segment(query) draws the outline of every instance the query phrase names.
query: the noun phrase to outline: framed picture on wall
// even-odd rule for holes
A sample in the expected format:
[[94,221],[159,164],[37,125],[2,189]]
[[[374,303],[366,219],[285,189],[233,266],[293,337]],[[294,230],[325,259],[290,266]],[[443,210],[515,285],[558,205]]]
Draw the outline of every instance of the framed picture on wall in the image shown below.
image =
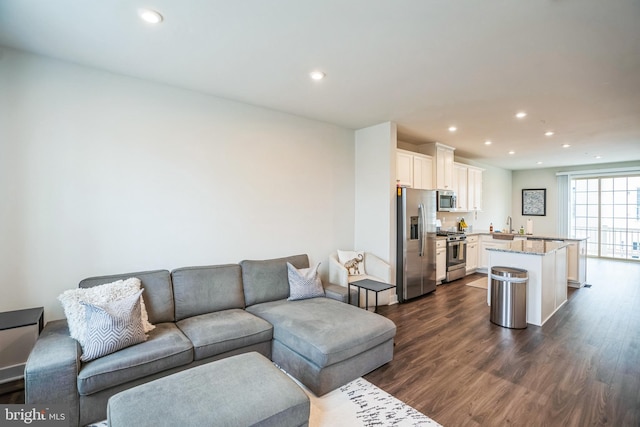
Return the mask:
[[546,189],[522,189],[522,215],[537,216],[546,216]]

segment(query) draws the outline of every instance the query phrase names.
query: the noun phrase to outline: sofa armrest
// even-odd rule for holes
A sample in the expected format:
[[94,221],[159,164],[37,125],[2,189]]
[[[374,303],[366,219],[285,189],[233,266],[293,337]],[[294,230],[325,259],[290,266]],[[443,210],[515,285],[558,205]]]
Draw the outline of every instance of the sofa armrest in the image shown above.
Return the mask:
[[77,380],[80,364],[80,358],[81,354],[80,347],[76,340],[70,337],[66,319],[48,322],[35,344],[26,363],[24,380],[25,388],[25,404],[57,404],[69,406],[69,425],[77,425],[79,421],[79,397],[77,387]]
[[[325,290],[325,297],[336,300],[347,303],[347,287],[346,287],[330,283],[329,284],[323,285]],[[355,287],[351,287],[351,304],[354,305],[357,303],[357,291]]]

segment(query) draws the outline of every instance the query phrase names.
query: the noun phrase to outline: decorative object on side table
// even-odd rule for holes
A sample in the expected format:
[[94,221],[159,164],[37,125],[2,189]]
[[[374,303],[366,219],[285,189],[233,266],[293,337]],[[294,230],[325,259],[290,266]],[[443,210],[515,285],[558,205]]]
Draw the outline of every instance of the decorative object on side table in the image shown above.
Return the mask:
[[546,216],[546,189],[522,189],[522,215],[539,216]]

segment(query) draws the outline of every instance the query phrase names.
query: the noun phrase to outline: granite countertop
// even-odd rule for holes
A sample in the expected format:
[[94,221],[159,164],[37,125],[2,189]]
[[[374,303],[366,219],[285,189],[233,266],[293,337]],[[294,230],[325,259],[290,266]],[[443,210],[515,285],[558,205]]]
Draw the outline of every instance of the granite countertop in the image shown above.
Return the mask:
[[540,255],[541,256],[549,254],[563,248],[567,247],[569,243],[559,241],[537,240],[515,240],[509,242],[511,243],[510,248],[485,248],[489,251],[536,255]]
[[[531,235],[527,234],[512,233],[515,238],[524,238],[531,239],[548,240],[571,241],[580,241],[587,240],[588,237],[583,238],[565,237],[535,234]],[[509,234],[509,233],[482,231],[475,231],[466,233],[467,236],[472,235],[478,235]]]

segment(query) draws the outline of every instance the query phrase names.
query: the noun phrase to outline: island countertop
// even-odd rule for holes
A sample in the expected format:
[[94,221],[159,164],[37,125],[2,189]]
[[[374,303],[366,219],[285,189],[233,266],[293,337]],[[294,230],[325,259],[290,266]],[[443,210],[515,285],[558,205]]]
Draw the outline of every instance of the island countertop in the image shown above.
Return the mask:
[[562,241],[539,240],[516,240],[510,241],[510,248],[486,248],[487,251],[505,252],[544,256],[567,246],[570,244]]
[[580,237],[563,237],[546,235],[536,234],[532,234],[506,233],[498,231],[496,232],[490,232],[487,230],[478,230],[480,231],[467,232],[466,234],[467,236],[474,235],[485,235],[489,236],[496,235],[514,236],[514,238],[525,238],[535,240],[549,240],[572,241],[581,241],[588,240],[588,237],[578,238]]

